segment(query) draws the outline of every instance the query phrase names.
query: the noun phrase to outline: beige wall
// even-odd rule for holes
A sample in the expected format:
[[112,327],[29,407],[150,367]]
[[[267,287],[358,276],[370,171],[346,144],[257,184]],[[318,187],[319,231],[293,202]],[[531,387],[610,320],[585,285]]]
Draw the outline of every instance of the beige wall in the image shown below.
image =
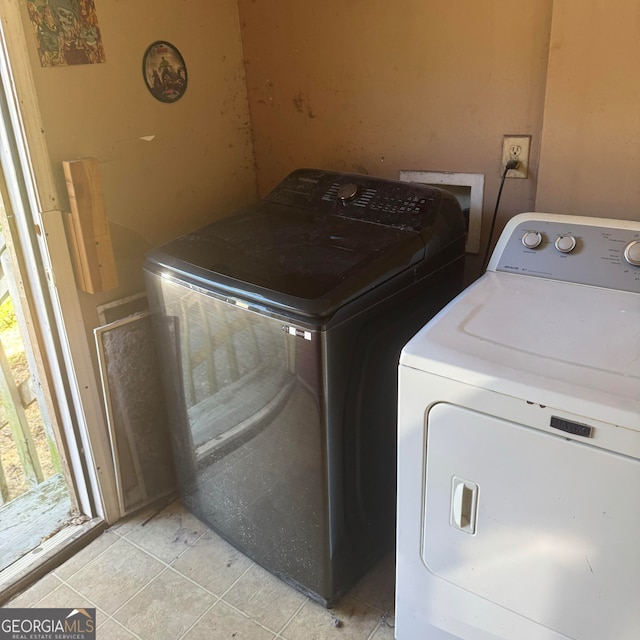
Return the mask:
[[[39,104],[45,128],[45,134],[63,210],[69,208],[61,161],[90,157],[98,159],[121,285],[120,289],[97,295],[81,295],[87,327],[96,326],[95,305],[142,290],[142,259],[147,249],[255,199],[255,174],[236,0],[209,1],[143,0],[95,2],[106,55],[104,64],[41,68],[26,9],[23,14]],[[171,105],[157,101],[148,91],[142,77],[142,58],[147,47],[156,40],[166,40],[177,46],[185,60],[189,76],[186,94]]]
[[[395,177],[401,169],[473,172],[486,175],[484,238],[499,185],[502,134],[532,134],[530,179],[507,181],[497,230],[511,214],[532,209],[637,218],[640,207],[640,82],[636,67],[640,56],[640,5],[622,0],[575,0],[514,3],[507,0],[403,0],[402,5],[375,0],[310,4],[293,0],[197,2],[180,11],[185,2],[131,0],[127,2],[96,2],[107,58],[106,64],[52,68],[40,68],[33,38],[29,45],[46,135],[63,205],[67,205],[60,160],[94,156],[99,160],[122,284],[121,290],[87,300],[85,307],[141,289],[140,260],[146,248],[230,211],[256,196],[251,126],[255,138],[257,182],[261,195],[295,167],[312,166]],[[180,49],[189,67],[189,88],[183,99],[173,105],[154,101],[142,83],[141,56],[154,39],[168,39]],[[246,75],[238,21],[239,9]]]
[[251,115],[254,129],[258,183],[263,194],[295,166],[314,166],[397,178],[400,169],[471,172],[486,174],[485,212],[493,212],[501,171],[501,139],[504,134],[532,134],[532,166],[529,180],[510,180],[504,191],[501,210],[505,216],[534,208],[552,6],[552,0],[513,3],[508,0],[403,0],[400,4],[379,0],[330,0],[320,3],[279,0],[264,2],[239,0]]
[[[49,149],[64,205],[66,198],[60,160],[96,156],[99,162],[123,287],[107,296],[91,296],[87,306],[140,289],[140,259],[146,249],[255,198],[253,130],[258,191],[263,195],[291,169],[307,165],[397,178],[400,169],[473,172],[486,175],[484,242],[499,185],[501,144],[504,133],[532,134],[532,154],[529,180],[509,180],[503,194],[498,230],[508,217],[520,211],[541,210],[637,218],[640,202],[640,108],[640,78],[635,67],[640,55],[640,5],[622,0],[575,0],[514,3],[507,0],[403,0],[402,5],[375,0],[310,4],[293,0],[198,2],[181,11],[183,2],[132,0],[125,2],[96,2],[107,58],[106,64],[44,69],[38,64],[34,40],[29,43]],[[189,88],[182,101],[167,105],[153,99],[142,82],[141,56],[154,39],[167,39],[180,48],[189,68]]]
[[640,220],[640,3],[626,0],[564,0],[554,3],[553,21],[538,191],[536,201],[537,210],[636,220]]

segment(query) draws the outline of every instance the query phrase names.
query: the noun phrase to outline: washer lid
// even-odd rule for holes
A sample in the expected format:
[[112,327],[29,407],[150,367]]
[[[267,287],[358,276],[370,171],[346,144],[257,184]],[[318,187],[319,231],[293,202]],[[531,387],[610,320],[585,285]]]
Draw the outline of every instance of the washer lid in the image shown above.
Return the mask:
[[[264,200],[149,252],[146,265],[147,270],[188,280],[202,286],[210,286],[270,307],[315,319],[325,319],[347,303],[393,279],[396,290],[408,286],[453,260],[463,259],[464,217],[453,194],[427,185],[314,169],[299,169],[288,175]],[[394,280],[400,273],[404,280]]]
[[556,407],[640,431],[640,295],[631,293],[502,273],[488,272],[447,306],[406,345],[401,355],[401,364],[525,400]]
[[312,316],[326,316],[341,305],[422,261],[425,253],[425,244],[421,234],[411,229],[402,229],[367,223],[337,216],[320,215],[271,203],[263,202],[179,238],[150,253],[147,262],[168,270],[181,277],[197,280],[201,284],[222,287],[240,296]]

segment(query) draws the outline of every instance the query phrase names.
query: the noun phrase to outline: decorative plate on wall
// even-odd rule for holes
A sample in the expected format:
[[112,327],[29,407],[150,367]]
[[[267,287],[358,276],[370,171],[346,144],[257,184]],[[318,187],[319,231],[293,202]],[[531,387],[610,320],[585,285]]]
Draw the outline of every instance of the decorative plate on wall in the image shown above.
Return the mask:
[[187,86],[187,71],[185,63],[178,49],[168,42],[162,41],[156,41],[146,49],[143,59],[143,74],[147,87],[153,96],[160,101],[169,103],[177,101],[185,93]]

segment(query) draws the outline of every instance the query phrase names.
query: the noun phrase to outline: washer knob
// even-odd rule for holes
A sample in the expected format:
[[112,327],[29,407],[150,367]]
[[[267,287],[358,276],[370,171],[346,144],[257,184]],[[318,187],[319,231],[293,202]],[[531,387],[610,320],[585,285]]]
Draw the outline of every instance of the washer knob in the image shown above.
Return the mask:
[[630,264],[634,266],[640,266],[640,241],[631,241],[626,247],[624,251],[624,257],[626,261]]
[[358,193],[358,186],[353,183],[346,183],[341,185],[338,189],[337,196],[340,201],[344,203],[348,202],[354,199]]
[[557,250],[563,253],[570,253],[576,246],[576,241],[575,237],[569,234],[570,235],[563,235],[558,237],[555,242],[555,246]]
[[522,244],[527,248],[532,249],[537,248],[541,244],[542,240],[542,236],[539,232],[533,231],[527,231],[522,237]]

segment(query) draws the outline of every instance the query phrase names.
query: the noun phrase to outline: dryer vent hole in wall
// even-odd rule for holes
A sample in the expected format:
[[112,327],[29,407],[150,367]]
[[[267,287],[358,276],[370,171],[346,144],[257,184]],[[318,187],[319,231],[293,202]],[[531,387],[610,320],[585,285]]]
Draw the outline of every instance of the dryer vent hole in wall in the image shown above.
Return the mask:
[[399,175],[400,181],[421,183],[447,190],[455,196],[459,203],[465,217],[467,233],[465,247],[465,252],[475,254],[480,253],[480,248],[485,176],[480,174],[456,172],[422,171],[400,170]]

